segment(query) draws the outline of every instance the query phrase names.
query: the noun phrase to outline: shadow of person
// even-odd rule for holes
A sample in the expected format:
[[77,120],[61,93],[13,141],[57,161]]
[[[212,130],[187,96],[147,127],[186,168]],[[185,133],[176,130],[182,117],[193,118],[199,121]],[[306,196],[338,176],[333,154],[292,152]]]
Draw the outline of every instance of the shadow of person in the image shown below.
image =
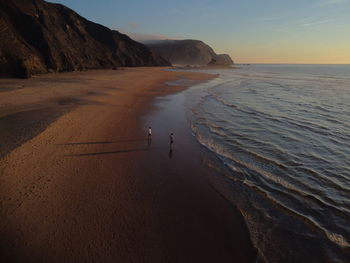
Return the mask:
[[173,157],[173,151],[171,147],[170,148],[168,155],[169,159],[172,159]]
[[150,137],[148,137],[147,145],[148,149],[150,147],[152,142],[152,138]]
[[56,144],[54,145],[61,146],[66,146],[83,145],[108,144],[127,143],[129,142],[131,143],[135,142],[135,143],[147,140],[148,139],[124,139],[126,140],[112,141],[98,141],[82,142],[78,142],[64,143]]
[[126,153],[137,152],[146,151],[149,149],[145,148],[135,148],[131,149],[125,149],[113,151],[103,152],[94,152],[84,153],[76,154],[62,155],[65,157],[76,157],[93,156],[103,155],[118,154]]

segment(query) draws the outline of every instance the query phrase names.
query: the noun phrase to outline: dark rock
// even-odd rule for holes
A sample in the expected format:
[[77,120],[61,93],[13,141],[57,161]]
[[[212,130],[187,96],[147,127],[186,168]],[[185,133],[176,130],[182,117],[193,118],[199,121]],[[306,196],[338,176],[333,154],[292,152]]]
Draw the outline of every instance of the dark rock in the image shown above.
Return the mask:
[[72,71],[84,69],[114,68],[124,66],[167,66],[171,64],[167,61],[154,54],[144,45],[132,40],[127,36],[85,19],[64,5],[48,3],[42,0],[0,0],[0,76],[27,77],[39,73]]
[[234,62],[228,54],[218,54],[217,56],[216,54],[215,61],[217,61],[213,64],[218,65],[227,65],[229,66],[234,64]]
[[144,43],[155,53],[171,62],[174,65],[181,65],[204,66],[209,64],[212,65],[230,65],[234,64],[230,56],[225,54],[217,55],[212,48],[203,42],[198,40],[162,40],[158,41],[145,41]]

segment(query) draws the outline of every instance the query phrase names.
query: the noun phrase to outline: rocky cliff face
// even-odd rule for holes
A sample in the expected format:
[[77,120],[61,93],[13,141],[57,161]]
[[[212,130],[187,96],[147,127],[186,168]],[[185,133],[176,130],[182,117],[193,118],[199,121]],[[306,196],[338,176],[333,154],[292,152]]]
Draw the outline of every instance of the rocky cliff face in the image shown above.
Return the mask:
[[62,5],[49,3],[42,0],[0,0],[0,76],[28,77],[32,74],[61,71],[70,71],[86,69],[111,68],[122,66],[167,66],[171,64],[167,61],[156,55],[144,45],[132,40],[127,36],[85,19],[70,9]]
[[174,65],[188,65],[201,66],[210,64],[211,65],[231,65],[235,63],[232,60],[229,55],[224,54],[220,55],[216,54],[212,48],[206,44],[201,41],[197,40],[161,40],[154,42],[144,42],[151,50],[160,56],[170,61]]
[[216,55],[208,65],[225,65],[229,66],[234,64],[233,60],[231,58],[228,54],[218,54],[220,55]]

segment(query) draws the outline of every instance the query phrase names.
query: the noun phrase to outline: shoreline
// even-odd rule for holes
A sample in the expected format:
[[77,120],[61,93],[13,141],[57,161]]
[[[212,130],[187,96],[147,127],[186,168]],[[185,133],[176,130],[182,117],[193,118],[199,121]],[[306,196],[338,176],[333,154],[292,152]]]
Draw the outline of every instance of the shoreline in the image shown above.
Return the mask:
[[[0,223],[1,241],[1,257],[13,261],[24,259],[31,261],[50,259],[50,262],[96,260],[108,262],[118,259],[125,263],[143,260],[155,262],[176,262],[180,259],[200,259],[207,262],[220,258],[231,262],[233,258],[241,262],[253,262],[254,253],[248,234],[244,229],[242,218],[203,180],[198,182],[197,170],[187,170],[187,176],[165,162],[158,162],[157,147],[154,153],[148,149],[144,137],[140,117],[155,108],[152,103],[155,97],[181,91],[184,87],[163,84],[184,76],[192,81],[206,81],[214,76],[193,73],[175,72],[144,68],[121,71],[91,71],[83,73],[70,73],[58,76],[61,81],[67,75],[74,76],[74,84],[85,74],[83,87],[76,89],[77,93],[95,92],[98,86],[105,85],[101,94],[92,94],[88,97],[89,103],[76,105],[66,113],[60,116],[43,131],[8,154],[0,160],[1,184],[1,207],[2,215]],[[35,101],[35,96],[23,95],[25,101],[29,96],[32,105],[45,105],[58,94],[43,89],[42,101]],[[10,90],[20,95],[29,89]],[[244,252],[240,245],[230,242],[243,241]],[[118,76],[112,82],[109,78],[114,74]],[[234,256],[230,248],[236,248]],[[186,163],[178,163],[181,168]],[[50,76],[38,77],[47,78],[51,81]],[[180,192],[171,194],[175,189]]]
[[[266,74],[266,80],[261,78],[260,72],[257,68],[256,72],[244,71],[233,73],[222,71],[220,77],[212,81],[208,84],[200,85],[193,90],[187,90],[188,113],[194,137],[203,150],[203,162],[207,168],[215,170],[212,176],[208,177],[210,183],[221,194],[241,211],[251,234],[251,238],[262,261],[271,262],[315,262],[332,261],[347,262],[349,254],[347,237],[348,232],[346,226],[342,220],[347,214],[334,214],[334,210],[324,205],[321,214],[314,213],[322,204],[309,203],[310,199],[301,195],[303,203],[293,204],[294,190],[299,188],[293,182],[285,179],[284,175],[294,177],[295,172],[289,167],[279,174],[271,158],[275,150],[264,146],[264,142],[274,140],[268,136],[283,126],[282,122],[269,130],[269,134],[264,133],[265,127],[271,127],[262,119],[256,117],[266,115],[266,108],[259,107],[260,97],[267,98],[267,102],[263,100],[263,106],[271,106],[268,102],[274,104],[272,93],[262,91],[265,86],[268,91],[274,90],[275,85],[269,83],[270,79],[276,76],[276,72]],[[284,160],[291,160],[290,150],[298,144],[293,141],[290,148],[286,146],[280,156],[282,160],[277,158],[273,159],[285,169]],[[281,74],[280,79],[275,79],[282,91],[294,78],[284,83],[285,75]],[[322,219],[327,214],[333,214],[334,218],[341,218],[336,222],[330,223]],[[301,163],[299,159],[299,164],[319,169],[306,161]],[[278,184],[273,185],[280,191],[271,191],[271,181]],[[272,114],[264,120],[271,118],[280,118],[279,114]],[[278,133],[284,137],[284,131],[290,131],[294,129],[286,129]],[[256,118],[266,125],[256,125]],[[316,177],[328,179],[321,172]],[[342,204],[338,204],[337,209],[343,209]],[[327,185],[329,191],[333,191],[332,186]],[[280,145],[281,141],[275,140],[276,145]],[[303,174],[302,179],[307,181],[307,177]],[[302,141],[305,137],[301,136],[297,137]],[[256,153],[258,158],[250,158]]]
[[[148,68],[122,68],[118,71],[112,70],[93,70],[82,72],[54,73],[34,76],[30,79],[0,79],[0,142],[2,146],[0,150],[0,159],[4,157],[13,150],[38,135],[59,118],[80,106],[85,105],[99,105],[98,97],[107,95],[112,91],[120,89],[105,79],[104,73],[110,76],[123,74],[123,72],[133,70],[137,71],[144,70]],[[89,77],[90,73],[96,76],[97,80],[105,82],[102,87],[96,88],[97,83],[94,83],[94,79]],[[163,92],[159,87],[148,92],[152,93]],[[174,92],[181,90],[181,85],[173,86]],[[177,73],[177,78],[187,74],[192,76],[197,74],[187,73],[181,74]],[[189,80],[189,83],[194,84],[196,80]],[[152,68],[158,70],[168,68]],[[162,85],[160,82],[156,85]],[[164,83],[168,80],[164,79]]]
[[[227,241],[226,246],[232,254],[227,254],[227,251],[220,251],[222,258],[213,257],[210,260],[207,255],[201,258],[200,262],[255,262],[259,261],[264,262],[259,256],[251,241],[249,231],[247,227],[243,216],[236,206],[213,186],[210,178],[218,176],[215,171],[205,166],[203,162],[203,148],[194,137],[188,120],[184,103],[187,91],[197,85],[191,85],[186,89],[175,94],[157,97],[153,103],[156,109],[145,115],[143,119],[145,130],[151,122],[155,132],[158,131],[156,141],[152,142],[151,150],[148,157],[150,162],[156,162],[161,164],[156,165],[158,174],[172,173],[166,180],[171,180],[171,187],[166,190],[174,195],[178,193],[184,194],[176,200],[171,200],[167,203],[174,203],[173,207],[180,206],[196,210],[191,212],[193,217],[204,214],[206,209],[216,211],[214,218],[210,215],[206,215],[210,218],[202,218],[202,224],[207,224],[209,230],[213,231],[213,228],[218,230],[211,233],[212,239],[219,238],[215,233],[230,232],[235,234],[227,236],[225,242],[221,240],[215,240],[217,244],[223,244]],[[175,143],[170,149],[168,143],[169,132],[174,132],[175,136]],[[226,231],[216,229],[218,225],[215,226],[215,222],[222,223]],[[184,182],[188,183],[194,193],[190,193]],[[181,235],[180,232],[175,235]]]

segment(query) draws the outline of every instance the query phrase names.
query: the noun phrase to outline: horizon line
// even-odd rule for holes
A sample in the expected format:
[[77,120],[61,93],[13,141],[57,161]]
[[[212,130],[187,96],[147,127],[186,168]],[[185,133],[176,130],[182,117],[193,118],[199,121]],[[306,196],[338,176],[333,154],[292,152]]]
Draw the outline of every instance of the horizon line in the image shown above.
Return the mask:
[[297,63],[279,62],[274,63],[262,62],[238,62],[233,65],[255,64],[254,65],[262,64],[267,65],[265,64],[274,65],[350,65],[350,63]]

